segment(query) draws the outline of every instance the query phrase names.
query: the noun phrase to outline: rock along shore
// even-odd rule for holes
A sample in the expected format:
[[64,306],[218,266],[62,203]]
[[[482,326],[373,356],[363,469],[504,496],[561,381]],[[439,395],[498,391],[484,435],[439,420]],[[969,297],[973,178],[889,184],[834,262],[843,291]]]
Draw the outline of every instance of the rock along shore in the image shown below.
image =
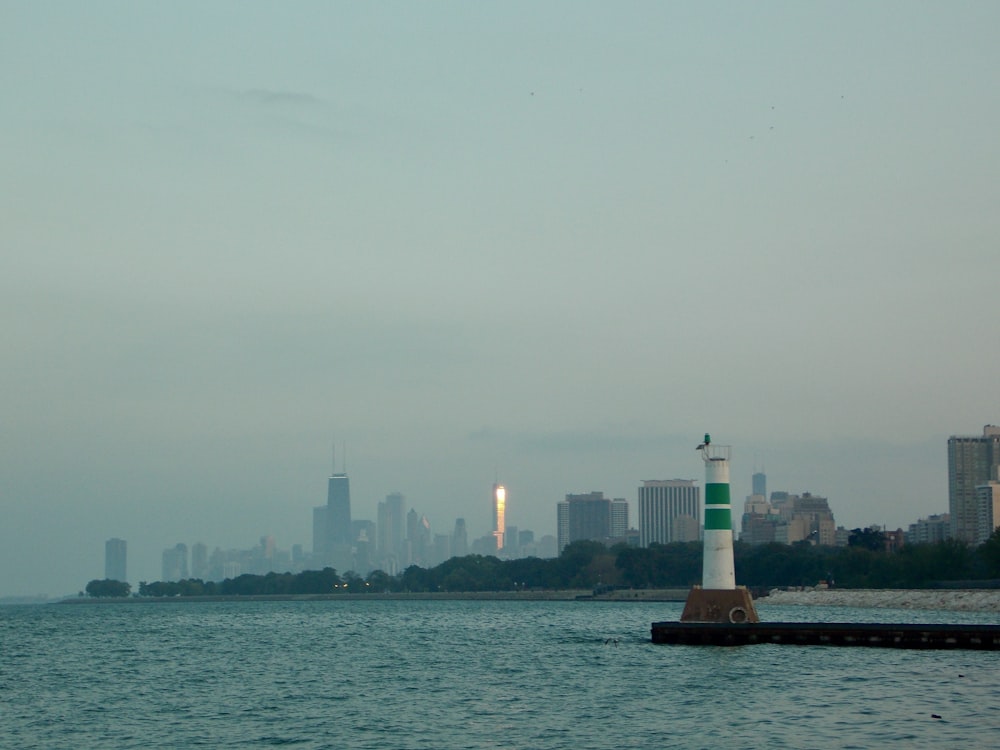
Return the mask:
[[801,605],[907,609],[954,611],[971,611],[1000,612],[1000,590],[860,590],[826,589],[786,590],[774,589],[765,597],[758,600],[759,605]]

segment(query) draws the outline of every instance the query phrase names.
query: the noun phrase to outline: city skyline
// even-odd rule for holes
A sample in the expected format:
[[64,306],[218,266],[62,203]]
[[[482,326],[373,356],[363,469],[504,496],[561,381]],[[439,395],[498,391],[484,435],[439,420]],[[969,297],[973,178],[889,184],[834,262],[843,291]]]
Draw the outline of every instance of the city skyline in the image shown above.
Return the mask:
[[1,593],[58,595],[78,591],[81,571],[100,577],[105,539],[128,540],[130,578],[157,577],[161,550],[195,534],[229,549],[270,534],[282,544],[311,543],[313,508],[323,505],[331,434],[350,451],[352,517],[376,519],[378,501],[397,490],[443,533],[460,516],[475,539],[490,526],[489,482],[501,476],[510,496],[504,525],[554,534],[554,504],[567,495],[599,491],[632,501],[641,480],[701,477],[695,446],[706,431],[732,449],[734,501],[749,495],[752,471],[766,466],[773,487],[828,498],[843,526],[900,526],[948,510],[947,438],[1000,422],[994,391],[1000,356],[978,322],[993,319],[1000,219],[993,205],[1000,155],[998,4],[816,3],[711,4],[546,2],[403,4],[306,3],[294,8],[257,3],[85,4],[7,3],[0,32],[4,154],[0,273],[0,413]]

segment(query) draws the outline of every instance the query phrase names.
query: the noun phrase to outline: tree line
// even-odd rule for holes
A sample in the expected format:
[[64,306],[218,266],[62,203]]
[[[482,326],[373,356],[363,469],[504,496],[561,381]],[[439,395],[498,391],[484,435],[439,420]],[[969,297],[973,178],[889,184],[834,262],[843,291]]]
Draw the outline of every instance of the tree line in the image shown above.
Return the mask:
[[[293,573],[246,574],[219,582],[191,579],[173,582],[140,582],[138,597],[284,595],[410,592],[505,592],[509,591],[614,588],[685,588],[700,582],[702,567],[702,546],[701,542],[657,544],[642,549],[621,544],[609,548],[597,541],[578,541],[567,546],[558,558],[502,560],[494,556],[472,555],[453,558],[431,569],[411,566],[394,576],[378,569],[363,577],[350,570],[342,574],[331,568]],[[1000,579],[1000,530],[978,548],[953,540],[929,544],[904,545],[898,552],[886,552],[876,532],[855,529],[847,547],[814,546],[807,543],[752,545],[736,542],[733,548],[737,582],[755,589],[794,586],[812,586],[823,580],[838,588],[927,588],[938,582]],[[129,585],[111,581],[90,581],[86,594],[97,597],[129,596]]]

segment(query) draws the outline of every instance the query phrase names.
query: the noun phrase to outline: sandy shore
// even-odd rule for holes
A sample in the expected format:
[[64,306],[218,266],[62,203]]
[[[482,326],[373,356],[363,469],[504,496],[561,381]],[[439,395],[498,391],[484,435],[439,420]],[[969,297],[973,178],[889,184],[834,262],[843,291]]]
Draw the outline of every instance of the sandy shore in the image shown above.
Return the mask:
[[757,600],[759,605],[809,605],[938,610],[953,611],[975,611],[1000,612],[1000,590],[810,590],[794,591],[774,590],[766,597]]

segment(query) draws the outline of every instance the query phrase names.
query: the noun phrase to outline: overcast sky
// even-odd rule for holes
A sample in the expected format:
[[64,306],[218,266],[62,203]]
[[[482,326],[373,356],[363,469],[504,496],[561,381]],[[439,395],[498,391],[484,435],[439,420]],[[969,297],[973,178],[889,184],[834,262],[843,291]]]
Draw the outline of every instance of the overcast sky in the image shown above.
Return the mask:
[[490,530],[490,486],[497,477],[509,487],[509,524],[555,534],[556,503],[568,493],[598,490],[633,501],[642,479],[703,478],[697,444],[704,432],[733,447],[733,496],[740,511],[754,469],[766,469],[769,488],[826,495],[839,525],[902,525],[947,508],[946,439],[1000,420],[997,282],[1000,272],[1000,44],[1000,4],[993,2],[586,3],[0,2],[0,594],[67,594],[102,576],[105,539],[128,540],[130,581],[160,579],[160,551],[179,542],[244,549],[273,533],[280,548],[311,544],[311,508],[324,503],[333,443],[350,476],[354,517],[374,519],[377,502],[397,490],[442,534],[464,516],[474,537]]

